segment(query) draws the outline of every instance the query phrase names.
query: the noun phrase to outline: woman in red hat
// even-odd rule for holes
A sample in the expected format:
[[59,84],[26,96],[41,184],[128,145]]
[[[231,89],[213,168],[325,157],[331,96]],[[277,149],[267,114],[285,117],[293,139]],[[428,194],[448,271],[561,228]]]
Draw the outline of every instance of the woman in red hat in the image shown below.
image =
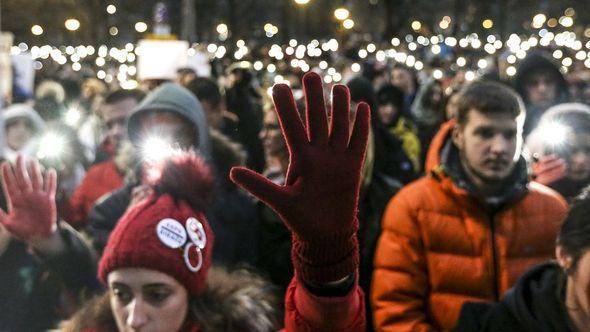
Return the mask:
[[[173,156],[160,168],[154,168],[155,177],[149,192],[126,212],[110,237],[99,265],[99,278],[108,288],[108,293],[88,306],[63,327],[66,331],[274,331],[279,325],[273,315],[276,307],[268,291],[268,285],[258,277],[245,271],[225,272],[210,268],[213,234],[203,213],[207,206],[206,194],[212,185],[209,170],[197,156],[185,153]],[[250,169],[238,168],[232,170],[230,179],[274,209],[292,232],[292,259],[296,273],[286,294],[284,325],[285,331],[365,331],[365,316],[362,290],[358,286],[357,206],[361,172],[369,129],[369,107],[363,103],[359,104],[353,126],[349,124],[349,94],[346,87],[337,84],[333,89],[332,110],[328,125],[320,75],[308,73],[303,80],[306,97],[306,126],[300,119],[289,86],[279,84],[273,88],[273,98],[290,154],[290,163],[284,186],[278,186]],[[28,177],[26,173],[17,177]]]

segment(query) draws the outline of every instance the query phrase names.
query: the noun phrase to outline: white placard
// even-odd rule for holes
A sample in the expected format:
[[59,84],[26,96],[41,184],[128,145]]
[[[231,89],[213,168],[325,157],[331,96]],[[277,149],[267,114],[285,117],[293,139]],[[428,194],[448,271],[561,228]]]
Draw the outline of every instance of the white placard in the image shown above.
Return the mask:
[[139,80],[156,79],[163,79],[172,80],[176,78],[178,69],[187,66],[188,50],[189,45],[187,41],[165,40],[141,40],[138,44],[138,52],[137,67]]

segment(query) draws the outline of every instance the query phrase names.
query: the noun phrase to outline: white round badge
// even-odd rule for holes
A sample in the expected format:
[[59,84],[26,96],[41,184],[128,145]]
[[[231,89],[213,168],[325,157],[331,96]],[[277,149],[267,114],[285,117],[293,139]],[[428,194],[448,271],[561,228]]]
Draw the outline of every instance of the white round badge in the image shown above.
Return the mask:
[[187,234],[185,229],[179,221],[170,218],[166,218],[161,220],[158,224],[156,230],[158,237],[163,244],[169,247],[174,249],[182,247],[186,243],[187,239]]
[[192,217],[187,219],[186,224],[186,228],[188,236],[195,245],[201,249],[205,248],[207,240],[205,231],[202,223],[195,218]]

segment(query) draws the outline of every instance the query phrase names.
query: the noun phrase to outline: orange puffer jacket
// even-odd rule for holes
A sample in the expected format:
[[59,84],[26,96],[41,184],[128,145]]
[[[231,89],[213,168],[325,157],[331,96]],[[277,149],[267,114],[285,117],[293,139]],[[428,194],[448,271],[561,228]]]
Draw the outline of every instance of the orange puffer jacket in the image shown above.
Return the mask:
[[376,251],[371,298],[374,311],[374,321],[377,331],[445,331],[453,328],[458,318],[462,304],[467,301],[497,301],[527,269],[538,263],[553,257],[555,239],[561,221],[567,211],[567,204],[559,194],[540,184],[530,182],[523,194],[510,200],[496,213],[492,213],[489,208],[453,182],[449,176],[442,171],[440,153],[450,135],[454,123],[450,122],[444,125],[433,141],[429,153],[426,167],[429,174],[402,189],[390,202],[385,212],[382,224],[383,229]]

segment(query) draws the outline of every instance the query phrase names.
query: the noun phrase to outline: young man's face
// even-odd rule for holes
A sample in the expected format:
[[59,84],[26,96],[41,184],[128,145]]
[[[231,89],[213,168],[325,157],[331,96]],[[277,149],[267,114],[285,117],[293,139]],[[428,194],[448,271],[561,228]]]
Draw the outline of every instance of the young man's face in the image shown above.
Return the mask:
[[113,145],[118,146],[121,140],[126,137],[126,122],[128,117],[137,104],[137,101],[133,98],[127,98],[111,104],[103,104],[101,108],[101,116],[106,128],[106,134],[107,138]]
[[555,103],[557,95],[557,81],[551,73],[542,71],[530,74],[525,81],[526,96],[529,104],[541,108],[547,108]]
[[520,154],[522,145],[522,132],[516,119],[511,114],[485,114],[473,109],[468,112],[465,124],[455,126],[453,134],[453,141],[460,151],[462,162],[468,174],[475,177],[478,183],[491,184],[506,179],[512,172]]

